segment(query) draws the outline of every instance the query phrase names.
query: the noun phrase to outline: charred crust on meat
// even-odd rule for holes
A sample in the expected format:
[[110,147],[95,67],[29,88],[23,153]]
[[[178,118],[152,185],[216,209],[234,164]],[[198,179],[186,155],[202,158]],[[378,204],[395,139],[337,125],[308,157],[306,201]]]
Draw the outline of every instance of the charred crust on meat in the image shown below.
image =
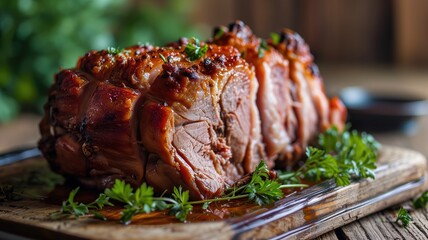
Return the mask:
[[180,69],[181,73],[181,75],[185,76],[186,77],[190,79],[188,80],[196,80],[201,77],[199,77],[197,71],[198,66],[196,65],[195,65],[189,68]]
[[160,75],[160,78],[164,79],[163,80],[163,89],[168,91],[172,91],[179,92],[183,91],[186,86],[188,81],[195,81],[200,78],[194,68],[190,67],[191,68],[181,68],[174,64],[168,63],[162,65],[163,71]]
[[90,142],[84,142],[81,147],[83,155],[87,158],[89,159],[93,159],[96,155],[99,150],[100,149],[96,146],[92,145],[92,143]]
[[112,72],[115,73],[119,70],[123,69],[122,71],[128,68],[126,65],[134,63],[140,59],[147,57],[147,55],[141,53],[152,51],[155,47],[148,45],[143,46],[134,46],[125,48],[121,54],[110,54],[107,50],[95,51],[91,51],[85,54],[78,62],[76,68],[93,76],[96,80],[100,81],[104,81],[109,78],[109,76]]
[[284,29],[280,34],[280,38],[279,42],[284,43],[288,45],[294,46],[297,43],[302,43],[303,41],[303,40],[300,35],[293,31],[288,29]]
[[237,20],[234,22],[229,24],[228,28],[229,30],[229,32],[234,32],[236,33],[242,31],[246,26],[243,21]]
[[213,67],[213,63],[211,59],[209,58],[205,58],[203,62],[204,66],[207,70],[209,70]]
[[180,86],[178,81],[177,83],[177,80],[179,79],[175,79],[174,76],[175,76],[177,71],[178,71],[178,67],[176,65],[170,64],[164,64],[162,65],[163,71],[160,75],[160,77],[164,79],[168,86],[176,88]]
[[302,58],[302,61],[307,62],[312,62],[312,58],[313,58],[310,52],[309,47],[303,39],[299,34],[289,29],[283,29],[280,34],[280,39],[279,44],[274,48],[277,48],[280,52],[284,52],[287,54],[290,52]]
[[167,44],[166,43],[166,47],[170,47],[174,49],[179,49],[184,46],[188,44],[189,42],[190,41],[186,38],[179,38],[177,41],[171,42]]
[[213,75],[217,72],[218,68],[216,64],[215,64],[211,58],[205,58],[202,63],[203,66],[202,71],[204,74],[209,75]]
[[216,29],[223,29],[225,33],[219,34],[213,38],[212,42],[219,45],[224,46],[232,46],[238,50],[240,57],[245,58],[249,57],[250,59],[253,55],[257,55],[257,48],[260,44],[260,39],[252,33],[251,29],[241,21],[236,21],[232,23],[226,28],[221,26]]
[[214,28],[213,33],[212,35],[214,40],[218,39],[218,38],[222,37],[223,34],[228,31],[228,28],[224,26],[219,26]]
[[83,133],[86,132],[87,124],[87,118],[86,113],[83,117],[81,122],[80,123],[79,128],[79,132]]

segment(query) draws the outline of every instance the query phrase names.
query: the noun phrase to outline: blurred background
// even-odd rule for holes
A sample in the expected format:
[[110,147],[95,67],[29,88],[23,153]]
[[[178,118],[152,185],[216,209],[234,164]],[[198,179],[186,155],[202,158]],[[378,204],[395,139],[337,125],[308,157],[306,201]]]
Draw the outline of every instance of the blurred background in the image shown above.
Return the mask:
[[[404,86],[423,95],[426,90],[417,85],[418,82],[428,81],[426,70],[428,65],[428,33],[426,26],[428,5],[428,1],[382,0],[374,1],[368,0],[352,1],[330,0],[219,0],[215,1],[205,0],[92,0],[65,0],[59,1],[41,0],[0,1],[0,122],[9,121],[24,112],[40,113],[48,88],[52,82],[54,73],[60,69],[74,67],[79,56],[92,49],[100,50],[109,47],[124,47],[139,43],[163,44],[183,36],[205,39],[209,37],[214,26],[227,24],[236,19],[241,19],[251,26],[255,33],[262,37],[268,37],[271,32],[277,32],[286,27],[293,29],[300,33],[310,46],[326,82],[328,92],[335,94],[341,87],[361,81],[378,88]],[[409,77],[415,80],[416,84],[404,84]]]

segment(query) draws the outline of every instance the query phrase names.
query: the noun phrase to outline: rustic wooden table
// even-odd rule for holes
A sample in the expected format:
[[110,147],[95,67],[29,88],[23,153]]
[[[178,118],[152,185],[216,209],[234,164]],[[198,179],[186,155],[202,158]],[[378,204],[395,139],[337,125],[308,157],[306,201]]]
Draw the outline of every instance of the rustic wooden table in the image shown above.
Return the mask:
[[[349,86],[362,86],[370,89],[395,92],[407,92],[428,98],[428,71],[415,70],[395,69],[380,67],[364,67],[360,68],[350,67],[338,67],[320,66],[329,93],[336,94],[343,88]],[[428,239],[428,213],[427,209],[423,209],[411,212],[414,221],[409,227],[404,228],[395,223],[396,213],[399,206],[396,206],[357,220],[352,223],[337,229],[335,229],[319,237],[319,239]],[[23,115],[14,121],[6,124],[0,125],[0,153],[17,146],[30,146],[35,144],[39,136],[37,125],[40,117],[32,115]],[[411,132],[403,133],[398,131],[394,132],[372,133],[382,144],[405,147],[416,150],[428,157],[428,117],[422,117],[418,119],[418,127]],[[0,232],[0,239],[8,238],[25,239]],[[404,206],[411,204],[410,202],[405,202],[399,205]]]

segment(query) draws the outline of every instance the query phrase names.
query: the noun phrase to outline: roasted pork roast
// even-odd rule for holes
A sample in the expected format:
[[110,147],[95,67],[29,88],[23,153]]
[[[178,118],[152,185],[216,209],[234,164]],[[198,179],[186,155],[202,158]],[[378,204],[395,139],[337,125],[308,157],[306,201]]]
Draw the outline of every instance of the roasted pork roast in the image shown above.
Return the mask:
[[302,157],[304,150],[315,138],[318,133],[333,125],[343,128],[347,112],[338,99],[328,99],[324,93],[323,83],[308,47],[299,35],[289,30],[281,32],[279,41],[270,39],[265,42],[256,37],[246,25],[238,20],[227,27],[216,28],[213,39],[200,45],[209,47],[201,58],[191,61],[185,50],[190,40],[181,39],[164,47],[142,46],[133,46],[120,51],[91,51],[79,60],[75,68],[63,70],[56,74],[45,109],[45,114],[40,124],[41,138],[39,147],[54,170],[87,186],[102,189],[112,186],[115,179],[122,179],[135,187],[146,181],[157,193],[170,192],[175,185],[190,191],[191,199],[205,199],[221,195],[225,189],[253,170],[262,159],[271,167],[290,168]]

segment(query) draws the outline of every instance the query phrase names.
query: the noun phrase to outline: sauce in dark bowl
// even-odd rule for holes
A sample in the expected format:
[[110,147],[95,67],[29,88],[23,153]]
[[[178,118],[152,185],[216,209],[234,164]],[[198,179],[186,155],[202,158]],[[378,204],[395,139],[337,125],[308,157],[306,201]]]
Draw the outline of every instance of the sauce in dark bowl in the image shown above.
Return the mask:
[[356,87],[350,87],[342,90],[340,96],[348,110],[348,118],[354,128],[367,131],[394,131],[392,130],[407,131],[415,127],[417,117],[428,115],[428,100],[424,98],[404,93],[379,93],[371,92],[362,88]]

